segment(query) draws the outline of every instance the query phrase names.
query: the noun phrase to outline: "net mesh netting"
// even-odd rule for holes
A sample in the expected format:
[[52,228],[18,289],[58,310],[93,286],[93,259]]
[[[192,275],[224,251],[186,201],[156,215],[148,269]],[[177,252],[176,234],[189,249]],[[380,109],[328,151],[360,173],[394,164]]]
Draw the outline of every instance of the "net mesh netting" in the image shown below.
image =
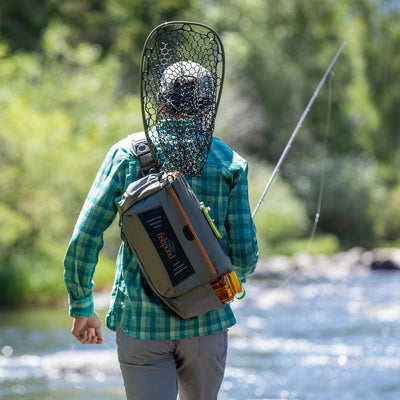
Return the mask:
[[162,170],[168,172],[179,171],[190,176],[199,176],[207,159],[212,140],[215,121],[224,75],[224,52],[220,38],[212,29],[201,24],[186,22],[172,22],[161,25],[152,31],[147,40],[143,52],[141,70],[141,83],[142,113],[147,139],[153,156]]

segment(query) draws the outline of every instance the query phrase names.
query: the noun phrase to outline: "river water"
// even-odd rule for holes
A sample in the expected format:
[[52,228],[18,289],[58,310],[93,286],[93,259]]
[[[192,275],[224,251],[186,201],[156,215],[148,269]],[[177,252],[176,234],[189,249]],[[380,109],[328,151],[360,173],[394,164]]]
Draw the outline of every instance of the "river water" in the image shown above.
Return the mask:
[[[247,294],[244,300],[235,300],[234,307],[238,323],[231,331],[226,373],[219,396],[219,400],[287,399],[312,400],[400,400],[400,272],[386,272],[358,271],[348,275],[331,279],[309,279],[299,276],[284,285],[264,279],[250,279],[246,285]],[[85,399],[108,400],[124,400],[124,396],[115,347],[115,338],[113,332],[105,331],[105,345],[87,347],[79,344],[69,333],[71,321],[64,310],[36,310],[0,314],[0,398],[5,400],[14,399],[66,400]]]

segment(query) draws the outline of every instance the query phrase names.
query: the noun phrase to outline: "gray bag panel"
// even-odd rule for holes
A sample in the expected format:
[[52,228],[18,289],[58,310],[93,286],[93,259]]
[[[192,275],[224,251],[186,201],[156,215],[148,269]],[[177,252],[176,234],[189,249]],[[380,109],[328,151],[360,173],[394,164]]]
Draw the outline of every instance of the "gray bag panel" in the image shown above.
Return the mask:
[[[218,240],[204,215],[199,202],[195,194],[190,186],[182,175],[178,175],[172,183],[172,187],[174,188],[181,203],[186,212],[190,217],[193,227],[195,227],[197,235],[206,251],[209,258],[216,270],[217,276],[232,271],[232,265],[230,259],[222,245],[222,241]],[[203,272],[199,271],[200,275]]]
[[215,309],[223,309],[225,306],[214,292],[210,284],[206,284],[197,287],[183,296],[172,298],[164,298],[160,297],[168,307],[184,319],[192,318],[198,316]]
[[144,199],[161,190],[168,182],[164,179],[162,179],[162,173],[152,174],[147,175],[140,179],[130,184],[123,195],[119,204],[119,211],[122,216],[130,207]]
[[[167,297],[157,294],[158,296],[168,307],[182,318],[185,319],[196,317],[210,311],[218,309],[222,309],[226,306],[220,300],[213,290],[210,284],[207,283],[196,287],[183,295],[175,297]],[[157,293],[156,289],[152,285],[150,279],[145,275],[145,276],[148,281],[149,285],[154,292]],[[144,274],[146,270],[143,270]]]

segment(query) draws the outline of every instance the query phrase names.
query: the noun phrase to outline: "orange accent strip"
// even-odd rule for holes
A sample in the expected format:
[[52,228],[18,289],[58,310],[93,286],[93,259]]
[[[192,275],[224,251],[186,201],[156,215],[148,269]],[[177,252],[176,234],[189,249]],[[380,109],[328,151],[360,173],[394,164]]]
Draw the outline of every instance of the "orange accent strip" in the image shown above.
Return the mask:
[[202,254],[205,259],[208,266],[212,273],[217,274],[217,273],[203,246],[194,230],[192,225],[186,213],[181,204],[177,195],[172,187],[169,187],[168,190],[175,202],[191,232],[194,238],[197,243]]

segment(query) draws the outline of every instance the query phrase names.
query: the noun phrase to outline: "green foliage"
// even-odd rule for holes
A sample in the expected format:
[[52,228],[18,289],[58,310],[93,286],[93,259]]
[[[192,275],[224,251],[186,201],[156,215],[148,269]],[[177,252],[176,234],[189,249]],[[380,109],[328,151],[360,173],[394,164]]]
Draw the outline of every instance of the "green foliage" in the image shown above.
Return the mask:
[[[31,306],[45,306],[51,304],[61,296],[66,300],[63,278],[62,255],[65,250],[64,245],[47,242],[38,244],[32,249],[26,248],[11,252],[5,257],[0,257],[0,309],[23,306],[27,304]],[[95,273],[96,289],[100,289],[109,288],[113,282],[114,274],[114,260],[101,256]]]
[[399,237],[400,227],[400,185],[397,185],[391,190],[385,198],[385,200],[380,212],[379,217],[382,223],[381,231],[380,234],[383,240],[388,241],[392,241],[396,242]]
[[[2,172],[0,176],[0,193],[1,250],[0,273],[4,287],[0,304],[20,303],[27,300],[30,296],[41,293],[42,301],[57,293],[63,293],[62,274],[62,259],[77,216],[101,161],[109,147],[116,141],[141,128],[140,103],[136,95],[118,95],[120,67],[118,62],[111,57],[100,60],[95,47],[83,44],[75,48],[64,46],[56,47],[62,42],[64,27],[54,24],[44,36],[49,54],[47,59],[34,55],[21,54],[8,55],[6,47],[2,48],[3,56],[0,60],[0,143],[0,164]],[[44,242],[58,249],[56,255],[40,250]],[[63,54],[62,61],[58,60],[60,50]]]
[[37,51],[40,47],[40,36],[41,32],[47,25],[50,19],[55,14],[55,6],[53,0],[32,0],[28,1],[22,0],[16,0],[12,1],[4,0],[0,0],[0,39],[4,39],[8,42],[12,50]]
[[333,254],[340,251],[340,243],[337,236],[328,234],[329,235],[320,235],[312,238],[312,237],[300,239],[291,239],[284,241],[276,246],[273,254],[281,254],[291,256],[297,253],[305,252],[316,255],[321,254]]
[[318,159],[314,162],[308,162],[304,164],[296,165],[288,176],[294,187],[303,200],[307,207],[307,212],[311,218],[316,211],[321,181],[321,172],[324,171],[324,184],[323,199],[319,227],[323,231],[332,233],[339,237],[342,243],[348,246],[373,246],[379,231],[379,224],[380,212],[385,193],[385,189],[380,182],[376,162],[370,157],[351,155],[329,157],[321,163]]
[[[0,135],[2,146],[0,159],[5,171],[0,180],[1,200],[4,206],[26,217],[25,224],[32,226],[28,230],[37,238],[65,238],[67,233],[71,231],[71,223],[79,208],[102,159],[110,145],[130,132],[139,129],[141,124],[139,100],[132,96],[116,97],[118,82],[118,64],[112,58],[99,63],[91,47],[66,50],[70,58],[74,60],[73,66],[50,61],[43,65],[36,56],[17,55],[2,59],[0,65],[1,74],[0,105],[2,110],[0,117],[2,128]],[[76,60],[85,60],[79,64]]]
[[48,303],[60,294],[63,289],[62,268],[60,261],[54,253],[51,248],[45,249],[40,246],[36,246],[35,249],[25,248],[10,252],[5,257],[1,257],[0,262],[0,308],[7,308],[19,306],[27,304],[34,305],[42,305]]
[[196,15],[196,20],[201,19],[200,0],[50,0],[12,1],[0,0],[0,40],[2,36],[10,44],[12,51],[25,50],[46,51],[46,44],[42,40],[43,32],[47,32],[52,26],[62,24],[65,32],[61,41],[55,43],[60,56],[63,57],[63,48],[77,48],[83,44],[95,47],[97,52],[104,58],[111,54],[119,60],[121,71],[116,77],[120,80],[120,89],[127,91],[138,91],[137,81],[142,46],[151,28],[169,20],[192,20],[191,16]]

